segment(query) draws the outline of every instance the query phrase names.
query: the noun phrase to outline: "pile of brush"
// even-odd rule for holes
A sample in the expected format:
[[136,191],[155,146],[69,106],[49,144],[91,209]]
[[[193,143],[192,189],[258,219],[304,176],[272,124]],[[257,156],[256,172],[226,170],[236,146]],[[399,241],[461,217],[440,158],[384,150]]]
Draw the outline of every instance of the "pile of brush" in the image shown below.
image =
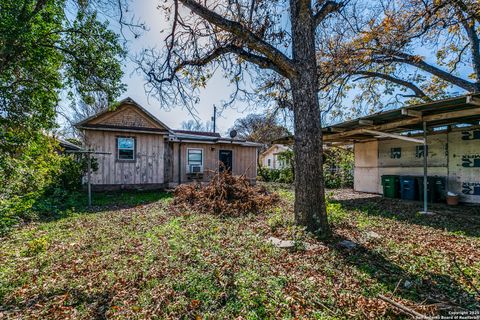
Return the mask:
[[244,176],[234,176],[225,171],[215,173],[209,184],[201,185],[201,183],[181,185],[175,189],[173,205],[190,209],[203,213],[210,213],[221,216],[239,216],[251,213],[258,213],[274,205],[280,199],[276,193],[271,193],[264,187],[252,186]]

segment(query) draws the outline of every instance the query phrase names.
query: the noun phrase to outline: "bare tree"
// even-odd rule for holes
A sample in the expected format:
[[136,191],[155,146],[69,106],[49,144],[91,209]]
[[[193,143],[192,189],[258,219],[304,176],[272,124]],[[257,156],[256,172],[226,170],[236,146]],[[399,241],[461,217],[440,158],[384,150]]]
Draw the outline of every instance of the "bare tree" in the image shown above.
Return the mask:
[[236,120],[232,128],[237,131],[238,137],[263,144],[265,149],[274,140],[290,135],[290,133],[287,128],[279,124],[276,118],[272,115],[256,114],[249,114],[248,116]]
[[208,120],[205,124],[199,121],[191,119],[192,120],[184,121],[182,122],[181,127],[183,130],[194,131],[201,131],[206,132],[211,131],[211,128],[212,126]]
[[240,85],[247,73],[251,79],[262,78],[262,74],[274,73],[287,80],[294,117],[296,178],[295,199],[295,221],[322,238],[330,233],[326,212],[322,166],[323,149],[322,144],[321,118],[318,96],[318,79],[315,41],[317,36],[317,31],[331,14],[340,10],[342,6],[341,2],[321,0],[316,1],[306,0],[214,0],[210,1],[188,0],[170,0],[161,6],[170,24],[170,31],[166,39],[166,50],[162,52],[154,50],[145,50],[138,61],[151,87],[159,99],[194,108],[199,87],[205,86],[207,81],[214,71],[221,68],[237,87],[233,100],[238,92],[242,91]]

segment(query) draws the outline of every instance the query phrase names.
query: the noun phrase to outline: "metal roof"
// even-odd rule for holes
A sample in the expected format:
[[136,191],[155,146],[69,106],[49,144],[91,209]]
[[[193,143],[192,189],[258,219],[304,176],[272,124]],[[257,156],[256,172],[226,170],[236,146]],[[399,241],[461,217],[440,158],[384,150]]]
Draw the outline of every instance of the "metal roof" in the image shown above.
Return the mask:
[[79,146],[68,141],[64,139],[60,138],[56,137],[58,138],[56,138],[59,144],[63,149],[68,150],[80,150],[83,148]]
[[360,131],[370,129],[393,133],[402,133],[417,130],[422,130],[423,121],[427,122],[428,128],[443,126],[463,124],[467,123],[473,125],[478,125],[480,120],[480,94],[471,94],[463,96],[409,106],[393,110],[385,111],[376,113],[366,116],[336,124],[323,128],[324,136],[325,140],[333,142],[338,141],[352,141],[360,139],[371,139],[373,135]]
[[184,134],[201,136],[205,136],[221,138],[221,136],[219,133],[215,132],[196,131],[186,130],[174,130],[174,133],[179,134]]

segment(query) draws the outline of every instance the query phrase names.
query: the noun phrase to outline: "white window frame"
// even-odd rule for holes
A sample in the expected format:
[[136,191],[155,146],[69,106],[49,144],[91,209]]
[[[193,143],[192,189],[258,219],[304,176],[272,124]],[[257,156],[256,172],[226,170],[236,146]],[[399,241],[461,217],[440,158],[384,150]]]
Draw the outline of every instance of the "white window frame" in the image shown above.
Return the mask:
[[191,150],[201,151],[201,164],[200,164],[203,168],[204,162],[204,152],[203,148],[187,148],[186,158],[187,164],[187,166],[190,166],[189,153],[190,149]]
[[[117,161],[135,161],[136,159],[135,151],[136,149],[136,138],[134,137],[118,136],[116,140],[117,147],[116,145],[117,151]],[[128,139],[133,140],[133,146],[131,149],[129,148],[120,148],[119,144],[120,140],[121,139]],[[120,151],[121,149],[124,150],[132,150],[133,158],[131,159],[121,159],[120,156]]]

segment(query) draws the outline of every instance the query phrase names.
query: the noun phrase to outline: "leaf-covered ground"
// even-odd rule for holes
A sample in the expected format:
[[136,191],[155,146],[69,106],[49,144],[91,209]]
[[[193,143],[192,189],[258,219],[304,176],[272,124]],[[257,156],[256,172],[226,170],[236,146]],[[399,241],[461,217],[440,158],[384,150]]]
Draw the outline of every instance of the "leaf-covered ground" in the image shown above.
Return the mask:
[[[480,208],[473,207],[448,208],[442,205],[435,206],[436,216],[421,216],[416,213],[421,203],[391,200],[357,194],[349,190],[337,190],[331,194],[328,207],[335,237],[327,242],[319,242],[293,225],[292,192],[286,189],[277,189],[283,200],[279,207],[261,215],[238,218],[225,218],[171,209],[169,196],[159,192],[102,195],[96,202],[102,204],[92,211],[76,214],[57,220],[24,226],[0,241],[0,318],[37,319],[86,319],[95,318],[136,319],[153,318],[276,319],[281,318],[346,319],[397,318],[405,316],[377,297],[381,294],[426,315],[445,314],[452,310],[480,310],[480,303],[476,288],[480,288]],[[272,236],[296,242],[292,251],[272,246],[265,240]],[[337,244],[347,239],[358,245],[352,249],[347,249]],[[314,249],[306,249],[304,243],[317,244]]]

